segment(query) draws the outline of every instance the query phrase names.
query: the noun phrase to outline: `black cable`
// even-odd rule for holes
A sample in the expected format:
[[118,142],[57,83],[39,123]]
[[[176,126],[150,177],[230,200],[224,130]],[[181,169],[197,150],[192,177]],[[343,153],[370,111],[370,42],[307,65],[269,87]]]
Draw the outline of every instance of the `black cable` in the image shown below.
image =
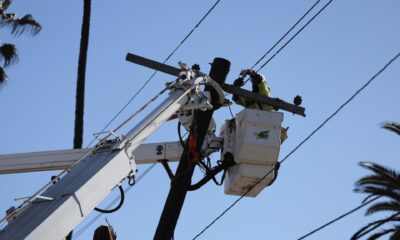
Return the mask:
[[[296,37],[323,11],[331,4],[333,0],[330,0],[311,18],[307,21],[307,23],[300,28],[284,45],[267,60],[261,67],[256,70],[256,72],[260,71],[263,68],[280,52]],[[319,2],[318,0],[292,27],[284,36],[288,35],[289,32],[295,28],[300,21],[304,19],[304,18]],[[272,51],[272,49],[280,43],[284,37],[282,37],[272,48],[268,50],[266,54],[254,64],[252,68],[260,62],[268,53]],[[247,78],[244,84],[248,82],[250,78]]]
[[[327,7],[333,0],[331,0],[325,4],[309,21],[292,36],[279,50],[262,65],[256,72],[260,71],[267,64],[284,48],[300,33]],[[265,53],[251,68],[252,69],[264,59],[281,41],[299,24],[315,7],[320,1],[321,0],[317,0],[308,10],[283,36]],[[248,82],[250,78],[247,78],[243,85],[247,83]],[[225,95],[225,96],[230,95],[230,93],[226,94]],[[233,115],[232,112],[231,115]]]
[[300,33],[318,16],[321,12],[325,10],[325,8],[329,6],[333,1],[334,0],[329,0],[312,18],[301,28],[283,45],[280,49],[265,62],[257,71],[257,72],[263,68],[267,64],[283,49]]
[[280,39],[260,58],[250,69],[252,69],[259,63],[275,48],[290,32],[306,17],[314,8],[321,0],[318,0],[313,4],[311,8],[309,8],[307,12],[299,19],[297,21]]
[[[178,45],[169,55],[163,62],[165,64],[173,55],[183,44],[189,37],[194,31],[195,29],[199,27],[199,26],[212,11],[218,4],[221,0],[217,0],[214,4],[208,11],[201,19],[185,37]],[[154,77],[158,71],[155,71],[149,78],[139,89],[131,98],[121,109],[106,125],[100,132],[104,132],[110,125],[126,108],[136,97],[144,88]],[[91,145],[95,140],[94,138],[89,145]]]
[[232,118],[234,118],[234,116],[231,109],[231,106],[230,105],[228,106],[229,110],[230,113]]
[[178,121],[177,128],[179,140],[182,147],[184,148],[185,145],[181,134],[181,123],[182,122]]
[[347,216],[355,212],[365,206],[381,197],[382,196],[378,196],[360,205],[345,213],[334,219],[319,227],[306,234],[296,240],[301,240],[306,238],[306,237],[310,236],[315,233],[330,225]]
[[120,192],[120,201],[118,205],[114,208],[109,210],[102,209],[95,207],[94,210],[95,210],[102,213],[111,213],[115,212],[121,208],[124,202],[125,197],[124,190],[121,185],[119,186],[118,187],[118,188]]
[[[103,213],[98,213],[94,218],[85,225],[78,231],[76,233],[73,239],[78,239],[79,236],[84,232],[95,222],[101,217]],[[156,163],[154,163],[148,167],[136,180],[136,184],[135,185],[140,182],[141,179],[145,176],[155,167]],[[129,187],[125,188],[124,193],[127,194],[132,188],[132,186],[127,186]],[[110,207],[115,204],[115,203],[118,199],[119,198],[115,198],[107,207]]]
[[134,186],[136,183],[135,175],[131,176],[128,176],[128,185],[130,186]]
[[181,42],[166,59],[163,63],[164,63],[169,60],[172,56],[178,49],[188,38],[194,31],[195,29],[199,27],[199,26],[212,11],[219,3],[222,0],[217,0],[214,4],[209,10],[202,18],[194,27],[186,36]]
[[[382,68],[360,88],[344,103],[333,113],[313,131],[279,162],[281,164],[285,161],[295,152],[306,142],[318,131],[329,121],[336,115],[362,91],[385,70],[390,65],[400,56],[400,52],[394,57]],[[227,212],[232,208],[256,186],[262,181],[271,173],[276,169],[274,168],[268,172],[258,181],[254,185],[250,186],[246,192],[236,200],[226,209],[218,216],[198,234],[192,239],[195,239],[201,235]]]

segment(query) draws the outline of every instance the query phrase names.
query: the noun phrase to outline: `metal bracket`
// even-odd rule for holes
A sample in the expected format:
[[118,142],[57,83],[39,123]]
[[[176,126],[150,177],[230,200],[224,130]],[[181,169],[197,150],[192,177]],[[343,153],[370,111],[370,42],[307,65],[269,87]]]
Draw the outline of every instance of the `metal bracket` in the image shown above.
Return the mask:
[[[41,200],[51,201],[55,200],[54,198],[41,195],[37,195],[36,197],[29,201],[32,202],[37,199],[43,199]],[[17,201],[21,201],[26,200],[32,197],[23,197],[21,198],[16,198],[13,200]]]

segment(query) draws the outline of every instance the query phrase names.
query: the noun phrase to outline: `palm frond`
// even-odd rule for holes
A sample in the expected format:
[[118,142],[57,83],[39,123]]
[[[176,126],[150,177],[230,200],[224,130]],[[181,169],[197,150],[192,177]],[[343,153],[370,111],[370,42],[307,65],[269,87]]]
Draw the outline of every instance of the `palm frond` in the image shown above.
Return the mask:
[[400,195],[399,190],[395,189],[385,188],[379,186],[379,187],[372,186],[368,186],[366,187],[362,187],[354,190],[356,191],[354,192],[365,193],[369,194],[364,200],[363,202],[365,202],[373,196],[380,196],[389,198],[397,202],[400,202]]
[[367,225],[363,227],[355,233],[353,235],[351,238],[351,240],[356,240],[366,235],[372,231],[385,224],[391,221],[399,215],[399,213],[396,213],[390,216],[390,217],[372,222]]
[[394,170],[375,163],[369,162],[360,162],[359,165],[372,171],[378,176],[379,176],[388,181],[395,181],[395,180],[400,178],[400,174],[398,173]]
[[12,64],[19,60],[18,59],[17,49],[16,49],[15,45],[7,43],[4,43],[4,44],[0,46],[0,60],[4,61],[4,62],[3,66],[6,67],[11,64]]
[[13,34],[16,36],[19,36],[25,32],[27,32],[27,30],[30,34],[35,35],[39,33],[41,31],[42,27],[37,21],[33,19],[32,15],[28,14],[24,16],[25,17],[14,19],[13,22],[11,32]]
[[370,223],[360,229],[355,233],[353,235],[351,238],[351,240],[356,240],[366,235],[377,228],[386,223],[386,219],[382,219],[384,220],[378,220]]
[[21,18],[9,17],[5,17],[3,16],[0,22],[0,27],[10,27],[11,29],[11,33],[15,36],[19,36],[24,33],[28,32],[33,35],[35,35],[39,33],[42,28],[42,27],[39,22],[38,22],[34,19],[33,19],[32,15],[28,14]]
[[0,85],[4,84],[7,79],[7,76],[3,68],[4,67],[0,67]]
[[[395,231],[395,229],[385,229],[381,231],[374,234],[370,236],[367,240],[375,240],[387,234]],[[397,238],[396,240],[398,240]]]
[[356,188],[360,188],[360,187],[372,185],[375,186],[377,185],[383,187],[389,188],[393,188],[395,189],[400,187],[400,177],[395,175],[389,178],[390,177],[383,177],[379,175],[368,175],[358,180],[355,184]]
[[368,215],[370,215],[377,212],[393,211],[398,212],[398,216],[400,213],[400,206],[399,202],[391,201],[387,201],[389,202],[379,202],[372,205],[368,208],[365,214]]
[[383,124],[382,128],[386,129],[398,134],[399,136],[400,134],[400,124],[395,122],[387,122]]

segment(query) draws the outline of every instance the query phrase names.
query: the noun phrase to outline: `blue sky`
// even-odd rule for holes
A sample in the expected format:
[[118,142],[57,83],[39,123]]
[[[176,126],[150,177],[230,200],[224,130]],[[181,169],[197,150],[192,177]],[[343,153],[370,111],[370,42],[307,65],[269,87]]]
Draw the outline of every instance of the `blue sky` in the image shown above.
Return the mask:
[[[393,64],[332,120],[283,164],[276,182],[255,198],[245,198],[200,237],[200,239],[296,239],[316,227],[360,204],[363,195],[352,192],[354,181],[368,173],[356,164],[361,161],[373,161],[399,170],[397,146],[400,142],[400,137],[379,127],[385,121],[399,121],[400,61]],[[289,138],[281,147],[280,160],[288,153],[394,56],[400,51],[399,9],[400,2],[395,0],[354,0],[348,1],[334,0],[330,6],[261,71],[267,77],[273,96],[290,101],[296,95],[302,95],[307,118],[285,114],[284,126],[290,126]],[[0,40],[15,43],[19,51],[20,61],[6,71],[10,79],[0,91],[0,133],[0,154],[63,149],[72,148],[76,75],[82,13],[82,3],[75,1],[36,0],[32,1],[15,1],[9,10],[19,14],[31,13],[43,26],[42,32],[35,37],[25,36],[13,39],[4,28]],[[85,128],[84,144],[89,144],[93,133],[99,132],[126,103],[153,72],[148,69],[126,62],[125,55],[130,52],[160,61],[165,59],[215,2],[210,0],[132,1],[123,0],[113,4],[109,1],[93,1],[86,81]],[[227,82],[232,82],[243,68],[249,68],[301,17],[314,1],[273,1],[252,0],[248,1],[222,1],[167,63],[177,66],[177,62],[199,63],[205,73],[214,57],[224,57],[232,62]],[[153,235],[169,189],[169,180],[161,166],[156,166],[142,181],[127,194],[125,204],[119,212],[106,216],[117,232],[119,239],[150,239]],[[176,231],[175,239],[191,239],[237,198],[223,194],[223,188],[211,183],[199,190],[188,194]],[[28,196],[44,185],[55,172],[0,175],[0,208],[3,212],[12,205],[18,205],[14,198]],[[360,211],[307,239],[347,239],[358,229],[373,218],[365,218]],[[116,126],[162,89],[164,83],[174,78],[164,74],[158,74],[110,127]],[[176,122],[170,122],[149,137],[148,142],[177,141]],[[105,222],[103,216],[77,239],[91,239],[94,229]],[[214,115],[219,128],[230,115],[228,109],[221,109]],[[145,115],[141,115],[121,132],[127,131]],[[139,166],[139,175],[148,166]],[[242,109],[238,106],[232,106],[235,113]],[[106,204],[118,194],[112,193]]]

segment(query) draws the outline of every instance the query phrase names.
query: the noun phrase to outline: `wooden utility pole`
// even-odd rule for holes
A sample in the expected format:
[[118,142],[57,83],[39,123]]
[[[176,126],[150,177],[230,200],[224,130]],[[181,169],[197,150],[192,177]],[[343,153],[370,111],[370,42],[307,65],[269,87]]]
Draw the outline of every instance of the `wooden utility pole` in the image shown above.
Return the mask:
[[[186,143],[175,174],[175,178],[171,182],[171,187],[161,216],[154,237],[155,240],[170,240],[173,236],[174,232],[188,189],[191,184],[192,177],[195,167],[195,163],[192,163],[192,159],[189,155],[189,144]],[[191,133],[196,137],[198,151],[200,151],[214,111],[219,108],[218,103],[218,96],[214,89],[210,87],[206,87],[206,90],[211,92],[211,103],[214,107],[213,109],[205,111],[196,111],[193,118],[196,123]],[[209,76],[219,84],[223,86],[230,68],[230,63],[228,60],[221,58],[215,58],[212,64]]]

